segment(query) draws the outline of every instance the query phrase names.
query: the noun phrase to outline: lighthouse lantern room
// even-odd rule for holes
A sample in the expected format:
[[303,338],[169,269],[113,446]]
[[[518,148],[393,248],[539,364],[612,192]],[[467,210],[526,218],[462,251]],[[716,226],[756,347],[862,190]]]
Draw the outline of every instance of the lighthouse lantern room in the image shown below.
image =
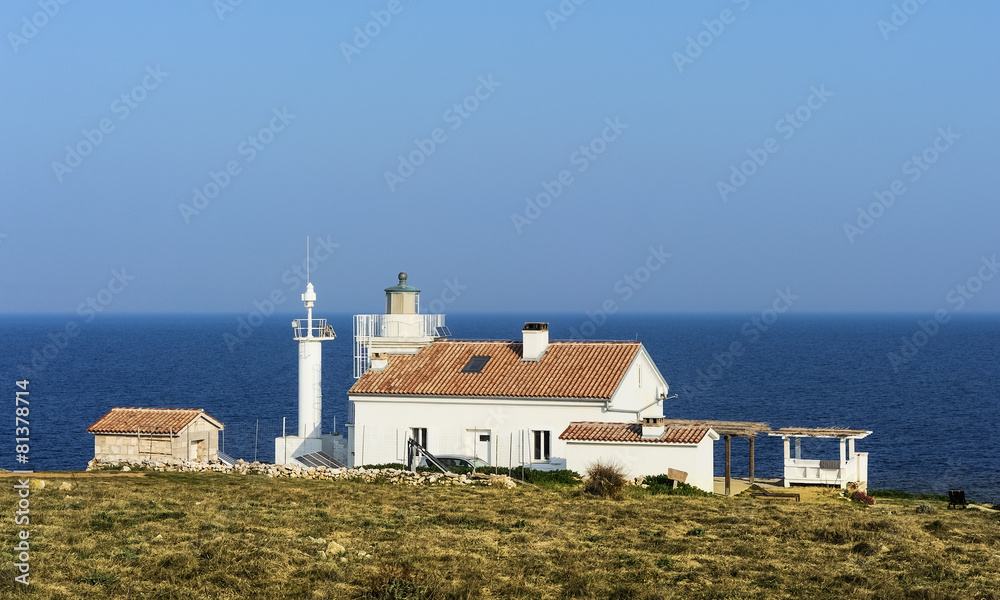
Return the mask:
[[379,354],[415,354],[435,340],[447,338],[451,335],[445,324],[445,314],[420,314],[419,289],[409,284],[407,272],[399,272],[397,284],[385,289],[386,299],[386,314],[366,314],[354,316],[354,378],[358,380],[372,365],[372,356]]

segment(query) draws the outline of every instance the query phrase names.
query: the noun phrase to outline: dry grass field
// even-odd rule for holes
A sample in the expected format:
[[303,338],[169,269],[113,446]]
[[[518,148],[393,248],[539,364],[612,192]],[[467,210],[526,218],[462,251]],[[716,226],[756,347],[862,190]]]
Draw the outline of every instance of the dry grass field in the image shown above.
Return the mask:
[[[417,487],[210,474],[152,473],[142,477],[74,478],[72,491],[56,489],[64,479],[46,475],[47,487],[31,493],[31,586],[15,585],[12,548],[16,542],[14,478],[1,478],[0,509],[3,513],[0,596],[54,599],[109,598],[147,599],[342,598],[832,598],[947,599],[1000,598],[1000,519],[995,512],[946,510],[942,501],[886,500],[870,508],[837,498],[837,491],[812,493],[800,503],[733,498],[654,495],[633,488],[619,501],[585,495],[579,485],[549,488]],[[917,506],[931,504],[933,513],[917,513]]]

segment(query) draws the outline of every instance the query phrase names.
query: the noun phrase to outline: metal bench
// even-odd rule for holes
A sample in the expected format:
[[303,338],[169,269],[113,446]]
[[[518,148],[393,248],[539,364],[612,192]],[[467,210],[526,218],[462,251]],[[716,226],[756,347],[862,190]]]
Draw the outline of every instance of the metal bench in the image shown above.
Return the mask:
[[964,490],[949,490],[948,494],[949,498],[948,510],[958,507],[965,509],[968,505],[965,496]]

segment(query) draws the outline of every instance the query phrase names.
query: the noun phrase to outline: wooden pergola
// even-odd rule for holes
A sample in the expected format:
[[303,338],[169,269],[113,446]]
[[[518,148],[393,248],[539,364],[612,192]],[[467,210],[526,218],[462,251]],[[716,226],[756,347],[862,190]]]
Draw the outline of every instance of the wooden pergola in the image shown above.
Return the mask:
[[731,495],[731,438],[736,437],[746,438],[749,443],[749,483],[754,484],[754,440],[756,435],[760,433],[768,433],[772,431],[768,423],[754,422],[710,420],[699,420],[665,419],[665,425],[692,426],[706,426],[710,427],[725,440],[725,495]]

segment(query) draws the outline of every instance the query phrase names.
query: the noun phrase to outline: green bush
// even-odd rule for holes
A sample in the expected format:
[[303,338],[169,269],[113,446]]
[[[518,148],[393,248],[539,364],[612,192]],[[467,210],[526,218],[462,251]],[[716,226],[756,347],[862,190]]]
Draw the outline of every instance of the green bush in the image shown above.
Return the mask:
[[627,484],[626,478],[622,467],[615,463],[607,463],[599,461],[590,466],[587,470],[587,478],[584,483],[584,491],[601,497],[620,498]]
[[867,495],[871,497],[880,498],[902,499],[921,500],[935,500],[948,502],[948,495],[921,493],[909,493],[904,491],[892,489],[882,489],[880,490],[868,490]]
[[[570,485],[574,485],[580,482],[582,478],[579,473],[571,470],[558,470],[546,471],[534,469],[524,469],[524,481],[535,484],[544,483],[548,483]],[[511,476],[517,477],[519,469],[515,469]]]
[[532,484],[551,484],[574,485],[580,482],[582,478],[579,473],[571,470],[550,470],[546,471],[537,469],[516,467],[509,469],[505,467],[484,467],[475,469],[455,467],[450,470],[459,474],[480,473],[485,474],[506,475]]
[[673,487],[673,481],[663,474],[652,476],[646,476],[642,482],[645,485],[650,486],[644,490],[651,494],[669,494],[687,496],[713,496],[713,495],[688,484],[679,481],[676,488]]
[[[448,470],[457,474],[465,474],[478,473],[483,474],[506,475],[532,484],[577,485],[582,479],[580,474],[571,470],[543,470],[526,467],[522,469],[520,466],[512,468],[490,466],[478,468],[453,467]],[[386,469],[409,470],[407,466],[401,463],[386,463],[384,464],[364,465],[365,470]],[[428,472],[437,473],[440,471],[433,467],[418,467],[417,472]]]
[[367,470],[385,469],[408,470],[410,469],[405,464],[399,463],[384,463],[386,464],[364,465],[361,467]]

